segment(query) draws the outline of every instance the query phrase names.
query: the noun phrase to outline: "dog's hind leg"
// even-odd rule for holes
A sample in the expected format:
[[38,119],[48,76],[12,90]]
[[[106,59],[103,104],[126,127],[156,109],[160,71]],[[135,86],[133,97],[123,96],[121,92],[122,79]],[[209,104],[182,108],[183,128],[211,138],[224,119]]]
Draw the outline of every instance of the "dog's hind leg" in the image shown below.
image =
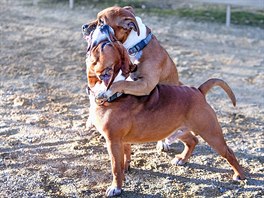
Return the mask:
[[[245,179],[244,173],[242,168],[239,164],[233,152],[227,145],[222,134],[220,137],[219,135],[215,136],[215,134],[220,134],[218,133],[210,133],[209,130],[207,134],[211,134],[209,135],[205,135],[204,137],[202,133],[201,136],[216,152],[228,161],[228,162],[231,166],[234,172],[233,179],[234,180],[241,180]],[[220,129],[214,129],[217,130],[222,130]]]
[[176,130],[176,131],[171,134],[171,135],[166,138],[164,142],[161,140],[160,142],[159,140],[156,146],[156,149],[160,152],[164,151],[165,152],[169,151],[171,149],[170,145],[174,143],[178,138],[178,134],[182,132],[182,130]]
[[124,168],[125,172],[129,171],[130,167],[131,155],[131,145],[129,144],[124,144]]
[[164,141],[161,140],[157,142],[156,148],[158,151],[159,152],[163,152],[161,151],[168,152],[170,149],[170,144],[166,143],[166,141],[162,142]]
[[194,132],[195,132],[201,136],[213,149],[224,158],[226,159],[231,166],[234,172],[233,178],[234,180],[238,180],[245,179],[244,173],[242,168],[239,164],[233,152],[227,145],[223,135],[222,130],[219,124],[216,116],[214,112],[211,108],[207,108],[203,115],[206,115],[206,118],[200,116],[195,116],[194,121],[192,127],[194,127]]
[[181,165],[185,164],[187,162],[191,155],[194,149],[198,142],[198,140],[195,136],[191,134],[189,130],[185,130],[185,131],[178,132],[178,138],[184,145],[184,149],[182,153],[175,156],[176,157],[172,160],[172,164]]

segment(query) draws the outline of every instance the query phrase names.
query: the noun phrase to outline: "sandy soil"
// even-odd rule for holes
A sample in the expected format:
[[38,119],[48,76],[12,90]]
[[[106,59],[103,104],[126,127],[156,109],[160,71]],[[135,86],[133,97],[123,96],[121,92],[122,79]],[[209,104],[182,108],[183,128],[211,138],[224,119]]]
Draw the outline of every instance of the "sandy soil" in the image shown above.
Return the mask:
[[[102,197],[111,180],[110,163],[104,143],[95,129],[85,131],[85,123],[89,113],[89,102],[85,92],[86,83],[85,70],[85,43],[82,39],[80,28],[82,24],[94,18],[99,10],[91,7],[78,7],[70,11],[66,5],[46,5],[32,6],[30,1],[1,1],[0,10],[0,127],[0,197]],[[182,151],[183,147],[181,143],[175,143],[171,152],[158,154],[155,149],[155,143],[133,145],[132,169],[127,176],[122,197],[262,197],[264,193],[264,88],[264,30],[253,27],[232,26],[228,30],[224,25],[192,22],[175,17],[159,17],[140,14],[144,22],[149,26],[178,65],[181,80],[188,85],[197,86],[209,78],[218,77],[227,81],[233,89],[237,97],[237,107],[233,108],[231,102],[221,89],[215,89],[206,97],[216,111],[228,144],[235,152],[246,172],[247,180],[240,182],[231,181],[232,172],[228,164],[219,156],[201,139],[189,163],[183,166],[174,166],[170,164],[174,155]]]

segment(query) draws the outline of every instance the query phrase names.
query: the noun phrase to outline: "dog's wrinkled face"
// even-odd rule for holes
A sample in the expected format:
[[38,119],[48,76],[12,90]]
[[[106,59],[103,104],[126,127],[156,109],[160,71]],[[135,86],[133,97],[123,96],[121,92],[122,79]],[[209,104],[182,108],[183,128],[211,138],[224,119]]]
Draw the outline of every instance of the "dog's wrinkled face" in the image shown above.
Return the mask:
[[124,43],[128,36],[131,31],[132,30],[136,31],[139,36],[140,32],[134,13],[133,8],[128,6],[126,7],[119,7],[115,6],[117,7],[111,7],[104,10],[98,13],[97,18],[96,20],[88,24],[83,25],[83,32],[84,36],[88,35],[89,42],[91,43],[91,48],[96,45],[105,40],[112,41],[117,40],[121,42],[122,43]]
[[92,49],[90,54],[86,60],[88,80],[88,86],[92,89],[98,83],[103,84],[105,90],[99,90],[103,91],[107,90],[112,83],[121,80],[125,80],[128,76],[132,66],[131,65],[128,54],[122,44],[118,42],[101,42],[100,44]]
[[98,13],[97,19],[98,21],[98,25],[108,25],[113,29],[115,33],[115,37],[122,43],[125,41],[129,34],[131,30],[133,30],[140,34],[138,25],[136,20],[135,17],[133,9],[130,7],[123,7],[125,8],[117,7],[110,7]]

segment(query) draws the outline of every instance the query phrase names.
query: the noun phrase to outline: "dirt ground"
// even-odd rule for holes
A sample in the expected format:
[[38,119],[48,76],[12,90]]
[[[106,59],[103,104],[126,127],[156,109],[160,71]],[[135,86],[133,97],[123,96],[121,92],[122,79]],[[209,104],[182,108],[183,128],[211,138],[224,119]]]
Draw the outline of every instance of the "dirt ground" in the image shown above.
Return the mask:
[[[69,10],[66,4],[33,6],[31,1],[18,1],[4,0],[0,5],[0,153],[0,197],[102,197],[111,181],[110,163],[104,142],[95,129],[85,130],[85,123],[89,113],[89,101],[86,95],[85,56],[86,45],[82,38],[80,30],[82,24],[95,18],[98,9],[90,5]],[[237,107],[233,107],[230,101],[222,90],[217,88],[208,94],[207,99],[216,111],[228,144],[233,150],[246,172],[247,180],[240,182],[233,182],[231,167],[201,139],[189,162],[183,166],[176,166],[169,164],[175,154],[182,152],[183,146],[180,142],[173,144],[173,150],[167,153],[158,153],[155,148],[156,143],[133,145],[132,168],[127,175],[122,197],[264,197],[264,191],[264,55],[264,30],[256,27],[233,26],[228,28],[221,24],[195,22],[175,17],[160,17],[140,13],[144,23],[148,25],[177,64],[181,81],[189,85],[198,86],[209,78],[216,77],[224,79],[233,89],[237,97]]]

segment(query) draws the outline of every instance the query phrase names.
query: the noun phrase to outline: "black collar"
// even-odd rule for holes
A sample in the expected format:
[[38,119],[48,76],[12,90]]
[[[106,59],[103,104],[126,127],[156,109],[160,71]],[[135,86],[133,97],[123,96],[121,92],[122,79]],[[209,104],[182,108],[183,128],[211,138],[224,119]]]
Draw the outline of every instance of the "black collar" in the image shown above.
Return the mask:
[[111,102],[124,94],[120,93],[115,93],[115,94],[108,98],[107,101],[107,102]]
[[147,46],[150,41],[151,41],[152,37],[152,33],[150,32],[146,38],[142,40],[134,46],[128,49],[129,56],[130,55],[132,55],[140,51],[146,46]]
[[[106,102],[106,101],[110,103],[111,102],[123,95],[122,93],[115,93],[115,94],[108,98],[105,102]],[[88,87],[86,87],[86,92],[88,96],[92,93],[94,96],[94,94],[90,88]],[[103,105],[104,101],[102,104],[100,104],[95,100],[98,105]]]

